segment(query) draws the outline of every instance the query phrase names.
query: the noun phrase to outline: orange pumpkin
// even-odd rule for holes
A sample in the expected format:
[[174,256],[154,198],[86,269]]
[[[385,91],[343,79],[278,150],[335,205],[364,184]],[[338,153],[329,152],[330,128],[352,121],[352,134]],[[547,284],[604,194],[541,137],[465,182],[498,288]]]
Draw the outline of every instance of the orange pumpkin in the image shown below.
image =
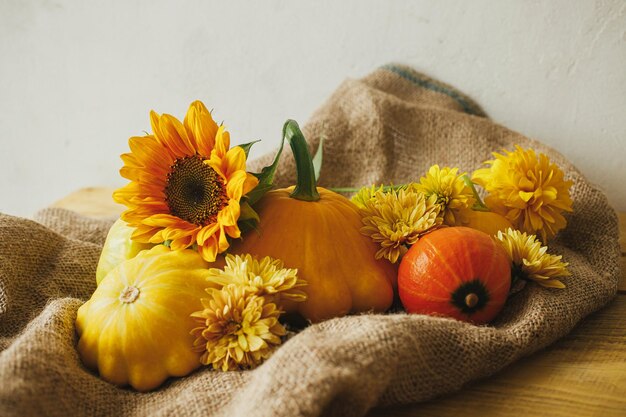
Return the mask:
[[370,238],[360,233],[362,223],[358,208],[345,197],[315,185],[315,178],[311,158],[303,135],[294,121],[288,121],[284,127],[285,136],[293,150],[298,173],[296,186],[268,192],[255,207],[260,219],[258,230],[251,231],[240,241],[234,242],[229,252],[236,254],[251,254],[258,257],[269,256],[282,260],[287,268],[298,268],[298,276],[308,283],[301,289],[307,293],[307,300],[301,303],[285,302],[283,308],[289,312],[297,312],[310,321],[316,322],[354,312],[376,311],[381,312],[389,308],[393,301],[396,273],[396,267],[385,260],[374,259],[378,247]]
[[410,248],[403,258],[399,267],[398,280],[399,296],[406,310],[411,313],[445,316],[478,324],[486,323],[495,318],[502,308],[508,296],[511,280],[511,266],[509,258],[503,248],[490,236],[477,230],[465,227],[450,227],[437,230],[424,236]]

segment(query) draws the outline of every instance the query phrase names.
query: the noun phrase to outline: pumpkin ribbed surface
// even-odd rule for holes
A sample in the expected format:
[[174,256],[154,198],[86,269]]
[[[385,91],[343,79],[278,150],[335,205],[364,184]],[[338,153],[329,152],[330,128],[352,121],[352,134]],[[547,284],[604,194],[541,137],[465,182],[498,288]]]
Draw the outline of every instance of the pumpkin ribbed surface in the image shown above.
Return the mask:
[[479,324],[491,321],[502,308],[507,298],[511,281],[511,263],[503,248],[487,234],[467,227],[447,227],[427,234],[414,244],[404,256],[399,267],[398,278],[399,296],[406,310],[411,313],[425,314],[450,317]]
[[190,250],[171,252],[167,247],[160,245],[120,264],[102,280],[90,300],[80,307],[77,314],[76,326],[79,337],[78,350],[85,365],[99,372],[102,378],[116,385],[130,385],[139,391],[155,389],[169,376],[185,376],[200,365],[200,354],[192,350],[194,337],[189,334],[195,324],[189,314],[202,309],[201,298],[205,296],[207,264],[198,253]]
[[233,245],[232,253],[248,253],[258,256],[269,256],[282,260],[287,268],[298,268],[298,275],[309,284],[302,289],[307,293],[307,300],[302,303],[287,303],[284,308],[288,311],[296,311],[313,322],[344,315],[350,312],[374,311],[379,312],[385,311],[392,303],[397,268],[385,260],[374,259],[377,248],[373,241],[360,233],[362,222],[356,206],[343,196],[319,187],[320,200],[314,201],[302,201],[289,197],[294,187],[268,192],[256,207],[260,217],[259,230],[249,232],[243,240]]

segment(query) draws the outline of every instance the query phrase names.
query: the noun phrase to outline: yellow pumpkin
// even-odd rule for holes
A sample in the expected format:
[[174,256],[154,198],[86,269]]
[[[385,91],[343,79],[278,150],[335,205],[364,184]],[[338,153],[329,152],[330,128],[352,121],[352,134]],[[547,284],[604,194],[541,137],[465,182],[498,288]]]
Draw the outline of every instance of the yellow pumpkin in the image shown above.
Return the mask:
[[507,228],[513,228],[511,222],[505,217],[494,212],[486,211],[472,211],[468,216],[463,223],[458,222],[457,226],[464,226],[481,231],[491,236],[496,235],[498,231],[506,231]]
[[196,326],[189,314],[203,309],[201,298],[206,296],[207,264],[196,251],[172,251],[162,244],[123,262],[115,268],[103,279],[90,299],[80,307],[77,314],[76,327],[79,336],[78,351],[85,365],[99,372],[102,378],[116,385],[130,385],[141,392],[156,388],[170,376],[185,376],[200,365],[200,353],[193,350],[194,337],[189,333]]
[[133,228],[129,227],[125,221],[118,219],[111,227],[107,235],[99,260],[96,272],[96,280],[98,285],[110,271],[125,260],[130,259],[134,257],[143,250],[149,249],[155,245],[142,243],[131,240],[131,236],[134,230]]
[[269,256],[283,260],[286,267],[298,269],[298,276],[306,281],[307,285],[302,288],[307,294],[307,301],[299,303],[287,303],[283,306],[286,311],[298,312],[313,323],[352,312],[385,311],[392,304],[397,273],[396,267],[387,261],[374,259],[377,248],[373,241],[360,233],[362,223],[358,208],[345,197],[315,185],[314,170],[304,137],[295,122],[289,120],[283,129],[295,156],[298,179],[296,186],[268,192],[255,207],[260,219],[258,230],[252,231],[233,245],[231,253],[242,254],[247,253],[258,256]]

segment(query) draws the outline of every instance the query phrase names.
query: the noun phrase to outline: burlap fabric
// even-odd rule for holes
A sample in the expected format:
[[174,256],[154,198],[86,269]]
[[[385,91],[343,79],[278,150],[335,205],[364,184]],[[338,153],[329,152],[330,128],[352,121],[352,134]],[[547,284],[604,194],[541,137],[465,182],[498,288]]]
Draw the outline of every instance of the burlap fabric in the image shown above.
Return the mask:
[[[547,153],[573,179],[574,212],[565,231],[551,245],[551,251],[564,255],[572,273],[565,290],[550,290],[531,285],[512,298],[494,324],[480,327],[447,319],[405,314],[363,315],[335,319],[311,326],[287,341],[265,364],[253,371],[224,373],[202,369],[185,378],[171,380],[158,391],[143,394],[109,385],[83,367],[76,351],[75,317],[77,309],[95,289],[95,266],[110,221],[89,220],[60,209],[43,210],[34,221],[0,215],[0,416],[50,415],[55,416],[109,415],[122,416],[308,416],[325,415],[360,416],[373,406],[423,401],[458,389],[466,382],[492,374],[517,359],[543,348],[570,331],[582,318],[606,304],[616,292],[619,269],[618,227],[616,216],[605,198],[564,157],[547,147],[490,121],[473,101],[456,90],[401,66],[386,66],[363,79],[345,81],[304,129],[314,146],[322,135],[327,138],[321,183],[328,186],[354,186],[375,183],[401,183],[419,178],[433,162],[472,171],[491,156],[489,152],[517,144]],[[286,149],[277,177],[279,185],[293,182],[293,165]],[[270,155],[256,162],[256,168],[271,159]]]

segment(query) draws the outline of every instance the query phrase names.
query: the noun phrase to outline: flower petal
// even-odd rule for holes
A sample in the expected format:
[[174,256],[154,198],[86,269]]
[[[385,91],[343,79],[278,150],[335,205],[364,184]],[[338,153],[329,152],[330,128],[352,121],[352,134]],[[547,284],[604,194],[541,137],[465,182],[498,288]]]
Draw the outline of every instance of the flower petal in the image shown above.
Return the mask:
[[239,146],[235,146],[227,151],[222,163],[225,169],[224,169],[227,179],[233,173],[240,170],[245,170],[246,166],[246,158],[245,151]]
[[244,170],[240,170],[233,173],[226,184],[226,191],[228,196],[232,199],[239,201],[243,194],[244,184],[247,178],[247,174]]
[[220,226],[235,226],[240,215],[240,205],[238,201],[234,199],[231,199],[226,207],[218,213],[217,221]]
[[135,159],[149,174],[160,177],[164,177],[169,171],[169,167],[173,164],[174,160],[168,150],[152,136],[144,137],[131,137],[128,141],[130,149]]
[[219,127],[217,133],[216,132],[215,146],[214,150],[220,158],[223,158],[226,154],[230,146],[230,137],[229,132],[226,131],[223,125]]
[[204,245],[205,242],[211,237],[219,230],[219,226],[216,222],[212,224],[204,227],[198,232],[196,239],[196,243],[200,246]]
[[212,235],[201,245],[198,248],[199,252],[203,259],[209,262],[215,262],[218,253],[217,236]]
[[173,215],[160,213],[161,214],[155,214],[144,219],[142,223],[149,226],[160,227],[169,227],[167,226],[184,227],[191,224]]
[[209,157],[215,146],[215,138],[218,128],[210,113],[201,101],[194,101],[190,106],[184,120],[184,125],[187,130],[189,136],[195,140],[196,148],[202,156]]
[[218,242],[218,253],[221,253],[227,250],[229,246],[226,233],[224,231],[222,226],[220,224],[220,228]]

